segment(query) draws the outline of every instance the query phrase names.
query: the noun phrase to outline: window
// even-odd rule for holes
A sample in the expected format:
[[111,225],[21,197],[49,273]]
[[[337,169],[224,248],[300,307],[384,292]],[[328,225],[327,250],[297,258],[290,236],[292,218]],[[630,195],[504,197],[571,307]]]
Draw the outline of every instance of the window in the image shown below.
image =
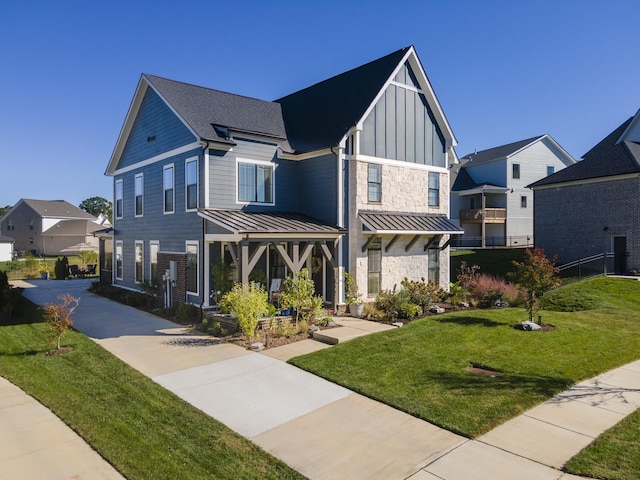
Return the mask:
[[192,210],[197,209],[198,205],[198,183],[197,160],[195,159],[186,161],[185,172],[185,180],[186,202],[186,210]]
[[440,177],[439,173],[435,172],[429,172],[428,181],[428,206],[439,206],[440,184]]
[[381,202],[381,165],[373,164],[368,164],[368,202]]
[[238,200],[241,202],[266,203],[273,204],[273,188],[274,166],[270,164],[244,163],[238,162]]
[[34,221],[32,220],[30,220],[29,225],[29,230],[34,230]]
[[437,284],[439,284],[440,272],[439,257],[440,259],[440,252],[439,248],[429,248],[428,251],[428,281],[432,281]]
[[554,166],[550,165],[552,166],[547,166],[547,175],[552,175],[554,172]]
[[527,208],[527,197],[525,196],[521,196],[521,208]]
[[158,267],[158,263],[159,241],[150,241],[150,280],[154,285],[158,279],[157,271]]
[[515,179],[520,179],[520,165],[515,163],[512,166],[512,178]]
[[123,180],[118,180],[115,184],[115,218],[123,218]]
[[380,291],[381,273],[381,259],[382,257],[381,242],[378,240],[370,243],[368,249],[368,282],[367,293],[370,295],[375,295]]
[[116,241],[115,252],[116,268],[115,273],[116,279],[121,280],[123,279],[123,245],[122,241]]
[[164,167],[163,172],[163,209],[164,213],[174,213],[174,203],[175,199],[174,188],[174,168],[172,164]]
[[135,216],[139,217],[143,215],[143,174],[137,174],[134,181],[135,199]]
[[15,225],[12,220],[8,220],[7,223],[7,230],[11,231],[15,230]]
[[144,279],[143,274],[143,270],[144,244],[142,241],[135,241],[135,283],[141,283]]
[[198,295],[198,242],[186,242],[186,287],[187,293]]

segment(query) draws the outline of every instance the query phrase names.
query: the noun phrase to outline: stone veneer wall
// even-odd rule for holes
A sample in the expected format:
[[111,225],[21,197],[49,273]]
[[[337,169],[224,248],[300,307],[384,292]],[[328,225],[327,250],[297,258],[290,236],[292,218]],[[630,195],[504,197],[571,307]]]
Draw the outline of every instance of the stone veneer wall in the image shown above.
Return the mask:
[[[366,296],[367,284],[367,251],[363,253],[361,249],[367,237],[361,234],[358,214],[359,210],[442,214],[449,215],[449,174],[447,170],[438,168],[429,169],[406,166],[400,162],[396,165],[382,164],[382,203],[368,203],[367,196],[368,161],[350,161],[349,187],[351,192],[355,192],[355,205],[350,205],[349,236],[349,248],[350,270],[356,269],[356,278],[361,292]],[[385,247],[393,236],[382,236],[381,290],[399,288],[401,281],[406,277],[413,280],[427,279],[428,271],[428,254],[422,249],[429,239],[426,235],[418,241],[409,252],[405,252],[405,247],[413,236],[402,236],[387,253]],[[436,207],[428,206],[428,171],[437,171],[440,175],[440,205]],[[443,288],[448,289],[449,281],[449,248],[440,251],[440,274],[439,283]],[[446,236],[441,242],[448,240]]]
[[638,205],[640,198],[640,181],[636,178],[614,180],[534,190],[534,200],[535,216],[534,225],[534,241],[536,247],[543,248],[549,258],[557,254],[559,264],[602,253],[613,251],[613,236],[627,236],[627,268],[640,270],[640,209]]

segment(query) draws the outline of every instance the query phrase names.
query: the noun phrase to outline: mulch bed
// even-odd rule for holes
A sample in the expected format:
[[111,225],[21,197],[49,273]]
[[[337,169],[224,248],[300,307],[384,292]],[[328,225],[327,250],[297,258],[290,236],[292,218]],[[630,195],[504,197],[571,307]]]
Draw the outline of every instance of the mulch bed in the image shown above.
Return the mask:
[[59,349],[55,348],[57,349],[50,350],[44,353],[45,356],[55,356],[64,354],[69,352],[73,350],[73,346],[68,346],[66,347],[62,347]]

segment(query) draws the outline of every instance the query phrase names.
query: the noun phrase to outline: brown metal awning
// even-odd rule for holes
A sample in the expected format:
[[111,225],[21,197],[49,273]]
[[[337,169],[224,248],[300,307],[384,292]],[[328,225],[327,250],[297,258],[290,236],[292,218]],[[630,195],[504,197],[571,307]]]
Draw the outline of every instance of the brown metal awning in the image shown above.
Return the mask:
[[362,211],[358,214],[363,225],[363,233],[377,234],[422,235],[462,235],[465,231],[452,223],[445,215],[431,214],[378,212]]

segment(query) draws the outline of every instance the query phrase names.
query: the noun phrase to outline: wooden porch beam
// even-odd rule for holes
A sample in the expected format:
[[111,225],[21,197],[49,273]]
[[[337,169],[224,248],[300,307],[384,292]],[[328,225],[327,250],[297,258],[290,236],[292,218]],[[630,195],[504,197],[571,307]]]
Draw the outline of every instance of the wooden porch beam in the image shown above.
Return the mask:
[[329,248],[329,246],[325,243],[327,242],[318,242],[319,245],[324,256],[331,266],[335,269],[337,266],[337,262],[335,257]]
[[283,245],[279,243],[278,242],[275,246],[277,251],[286,264],[289,269],[294,272],[296,271],[295,266],[292,259],[291,259]]
[[396,243],[400,236],[399,234],[395,234],[389,242],[385,247],[385,252],[388,252],[395,243]]
[[370,244],[377,239],[377,235],[374,234],[374,235],[369,236],[369,237],[366,241],[362,247],[362,253],[366,252],[367,249]]
[[410,241],[405,247],[405,252],[409,252],[411,249],[419,239],[421,236],[419,233],[418,235],[414,235],[414,236]]
[[442,237],[442,235],[436,235],[432,237],[431,237],[429,241],[424,245],[424,247],[423,251],[427,251],[433,244],[438,243],[439,243]]

